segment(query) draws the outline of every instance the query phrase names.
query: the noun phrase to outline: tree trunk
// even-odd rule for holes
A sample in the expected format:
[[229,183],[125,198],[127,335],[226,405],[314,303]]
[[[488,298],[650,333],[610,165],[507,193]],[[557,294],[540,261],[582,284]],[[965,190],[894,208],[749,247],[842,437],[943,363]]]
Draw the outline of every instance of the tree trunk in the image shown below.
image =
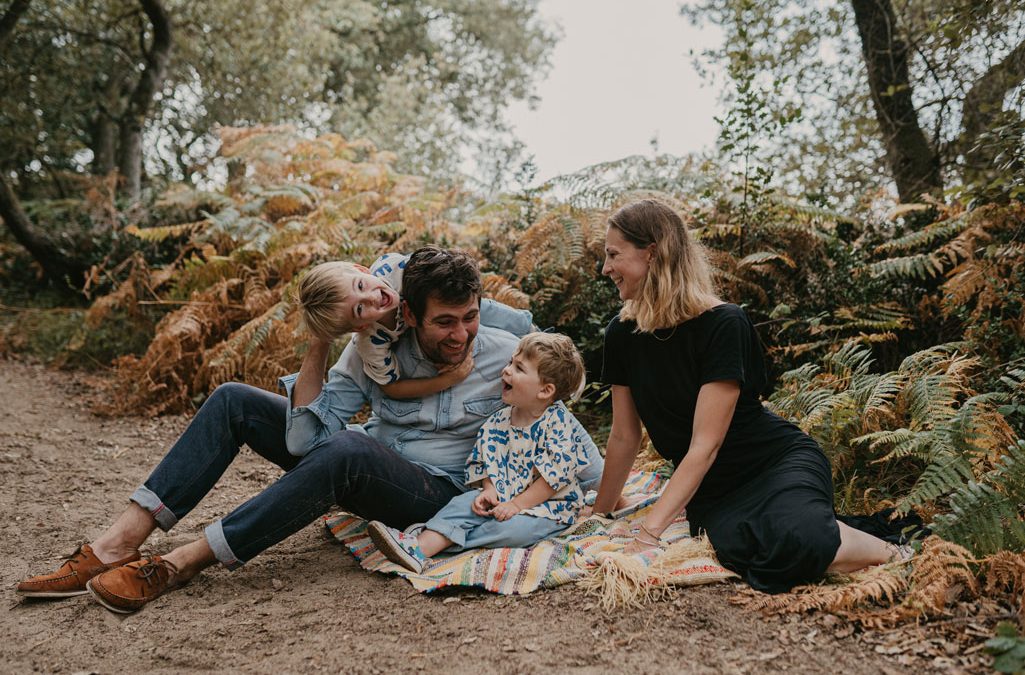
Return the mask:
[[[23,246],[41,266],[47,277],[58,283],[73,283],[77,288],[81,286],[86,270],[81,264],[65,256],[55,244],[37,232],[21,205],[2,172],[0,172],[0,217],[17,242]],[[0,51],[4,48],[21,16],[27,10],[30,0],[15,0],[0,19]]]
[[117,167],[116,157],[117,125],[105,112],[99,112],[95,120],[92,131],[91,147],[93,151],[92,174],[97,175],[107,175]]
[[860,39],[873,102],[886,146],[886,159],[894,178],[901,202],[919,202],[923,193],[939,196],[943,189],[938,154],[930,145],[919,123],[918,115],[913,103],[908,64],[908,49],[906,43],[899,37],[896,17],[890,0],[851,0]]
[[43,269],[47,277],[58,283],[69,283],[77,287],[81,287],[86,269],[81,263],[68,257],[55,245],[36,231],[30,220],[23,210],[16,196],[4,177],[0,175],[0,216],[17,241],[28,251]]
[[4,44],[14,29],[21,16],[29,7],[31,0],[14,0],[10,6],[0,19],[0,47]]
[[124,178],[127,195],[133,200],[138,199],[141,189],[142,165],[142,133],[154,94],[160,89],[165,78],[172,45],[170,20],[159,0],[140,0],[141,5],[152,26],[153,40],[151,47],[145,54],[146,65],[132,94],[127,108],[121,120],[120,147],[120,169]]
[[[965,163],[964,180],[966,184],[985,185],[995,178],[998,172],[997,157],[1004,148],[995,139],[991,142],[980,142],[983,133],[990,131],[1001,125],[1021,121],[1017,113],[1004,110],[1004,100],[1008,92],[1021,84],[1025,78],[1025,39],[1000,62],[994,65],[975,82],[964,99],[962,130],[959,145]],[[1022,143],[1020,137],[1005,139],[1006,143]]]

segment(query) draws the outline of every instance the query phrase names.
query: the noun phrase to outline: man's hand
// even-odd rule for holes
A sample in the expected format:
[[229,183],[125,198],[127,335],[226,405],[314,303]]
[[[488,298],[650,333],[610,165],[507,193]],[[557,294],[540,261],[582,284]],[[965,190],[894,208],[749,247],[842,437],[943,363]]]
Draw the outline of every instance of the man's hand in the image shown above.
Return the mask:
[[499,502],[497,492],[493,486],[483,488],[472,503],[471,508],[474,514],[483,517],[493,516],[492,510]]
[[491,513],[496,520],[500,521],[505,521],[520,513],[523,510],[513,500],[508,502],[502,502],[498,504],[492,509]]

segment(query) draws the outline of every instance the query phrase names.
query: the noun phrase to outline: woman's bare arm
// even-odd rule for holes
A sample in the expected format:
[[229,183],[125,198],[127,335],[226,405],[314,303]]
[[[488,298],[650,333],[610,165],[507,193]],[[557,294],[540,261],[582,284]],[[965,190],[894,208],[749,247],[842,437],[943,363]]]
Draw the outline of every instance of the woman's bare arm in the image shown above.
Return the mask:
[[649,534],[659,536],[684,509],[697,490],[713,462],[729,428],[740,392],[739,382],[731,380],[706,383],[699,391],[696,404],[692,436],[688,451],[674,473],[659,499],[652,508],[642,525]]
[[597,513],[605,513],[614,510],[633,463],[639,451],[642,434],[641,423],[629,386],[612,385],[613,422],[606,450],[605,465],[593,511]]

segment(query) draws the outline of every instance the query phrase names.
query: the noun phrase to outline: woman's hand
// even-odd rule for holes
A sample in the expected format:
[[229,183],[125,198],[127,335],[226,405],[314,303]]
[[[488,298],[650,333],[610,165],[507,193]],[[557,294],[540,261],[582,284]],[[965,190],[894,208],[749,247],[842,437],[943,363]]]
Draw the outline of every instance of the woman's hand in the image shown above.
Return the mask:
[[496,505],[491,511],[491,515],[500,522],[508,520],[522,511],[522,509],[516,504],[515,500],[507,502],[502,502]]
[[472,502],[471,509],[473,513],[479,516],[484,517],[493,516],[492,510],[499,502],[497,492],[492,485],[483,489]]

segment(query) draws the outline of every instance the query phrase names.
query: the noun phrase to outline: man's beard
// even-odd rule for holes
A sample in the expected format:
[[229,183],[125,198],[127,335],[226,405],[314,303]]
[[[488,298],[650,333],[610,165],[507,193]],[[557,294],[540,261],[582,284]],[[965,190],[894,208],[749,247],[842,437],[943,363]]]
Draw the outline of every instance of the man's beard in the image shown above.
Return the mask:
[[421,343],[421,349],[426,359],[437,365],[445,365],[452,366],[460,364],[465,360],[472,350],[473,344],[473,338],[467,341],[464,349],[457,355],[451,355],[442,350],[440,343],[436,343],[432,348],[425,348]]

